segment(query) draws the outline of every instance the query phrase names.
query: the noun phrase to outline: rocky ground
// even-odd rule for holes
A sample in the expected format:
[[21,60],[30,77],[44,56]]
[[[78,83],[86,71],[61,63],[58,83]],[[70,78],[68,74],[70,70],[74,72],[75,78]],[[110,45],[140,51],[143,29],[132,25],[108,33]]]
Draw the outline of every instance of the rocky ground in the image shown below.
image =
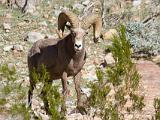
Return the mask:
[[[27,14],[21,13],[20,9],[13,9],[4,5],[0,5],[0,65],[6,64],[10,67],[15,66],[17,71],[17,78],[16,82],[18,85],[20,82],[25,90],[25,94],[27,94],[29,83],[27,64],[27,57],[28,51],[34,42],[45,37],[52,38],[58,37],[55,32],[57,25],[57,17],[62,7],[59,2],[56,1],[54,5],[51,1],[47,1],[37,7],[37,10],[33,13],[31,9],[31,14]],[[133,116],[127,116],[126,120],[136,119],[143,120],[151,119],[154,113],[153,104],[153,99],[156,97],[160,97],[159,90],[160,92],[160,67],[155,64],[160,64],[160,56],[156,56],[152,58],[151,57],[151,61],[144,60],[136,61],[138,70],[142,76],[141,81],[141,87],[140,91],[145,97],[145,106],[142,112],[135,117]],[[92,33],[91,31],[85,39],[86,48],[87,52],[87,61],[83,68],[82,73],[82,89],[87,95],[88,93],[87,83],[90,81],[95,81],[96,77],[95,71],[97,66],[104,62],[104,61],[109,64],[113,62],[113,58],[109,55],[105,54],[106,45],[110,44],[110,41],[100,39],[100,41],[98,44],[94,44],[92,39]],[[68,114],[67,116],[68,120],[92,120],[91,116],[82,115],[78,113],[70,113],[75,107],[76,95],[73,84],[72,80],[69,80],[69,88],[74,92],[71,92],[71,96],[67,102],[68,110]],[[7,111],[12,105],[15,101],[11,100],[16,97],[15,93],[11,93],[11,95],[7,96],[8,103],[1,107],[0,108],[5,110],[1,112],[0,110],[0,120],[21,120],[23,116],[19,115],[14,118],[12,115],[7,113]],[[35,95],[33,99],[33,108],[32,108],[37,115],[41,116],[44,120],[48,120],[48,117],[41,108],[43,106],[42,102],[38,96],[38,92],[40,89],[35,90]],[[80,4],[75,2],[74,7],[73,5],[73,10],[78,13],[87,6],[89,1],[85,1]],[[0,89],[5,84],[5,80],[0,80]],[[27,95],[19,102],[27,103]],[[70,1],[65,9],[71,5],[72,1]],[[100,120],[99,118],[95,118],[95,120]],[[56,82],[56,84],[60,84],[60,82]],[[4,97],[1,94],[0,97]]]

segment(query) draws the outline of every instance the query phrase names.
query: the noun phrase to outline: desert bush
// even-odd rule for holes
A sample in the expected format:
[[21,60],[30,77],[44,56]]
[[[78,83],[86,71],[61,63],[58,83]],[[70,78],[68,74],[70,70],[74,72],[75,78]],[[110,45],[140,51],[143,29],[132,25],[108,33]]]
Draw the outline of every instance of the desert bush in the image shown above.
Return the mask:
[[57,120],[61,120],[59,119],[64,120],[65,118],[65,114],[62,114],[60,111],[60,107],[61,109],[62,104],[64,104],[63,98],[60,93],[59,90],[59,86],[57,85],[53,85],[49,83],[48,83],[50,76],[46,69],[47,68],[43,65],[42,64],[42,69],[41,73],[42,71],[41,75],[40,75],[35,68],[32,73],[33,78],[33,82],[35,83],[42,82],[42,84],[46,84],[45,89],[44,87],[44,92],[48,93],[47,94],[47,96],[46,94],[47,98],[44,98],[44,96],[41,96],[42,100],[47,100],[49,105],[49,111],[51,115],[50,114],[50,119]]
[[[14,65],[4,64],[0,66],[0,79],[3,84],[1,89],[0,98],[0,108],[4,108],[5,109],[1,109],[1,112],[7,112],[13,116],[19,115],[24,117],[25,120],[29,120],[30,118],[29,110],[24,102],[24,101],[26,97],[26,88],[22,87],[22,82],[17,82],[18,78],[18,75],[16,69]],[[6,104],[9,104],[10,106],[9,108],[5,108],[5,103]],[[16,101],[18,100],[19,102]]]
[[157,22],[155,21],[156,22],[151,22],[144,24],[141,22],[130,22],[128,23],[126,28],[127,30],[127,34],[128,40],[129,40],[131,45],[132,45],[134,52],[139,54],[143,53],[141,54],[146,54],[148,56],[154,55],[158,55],[160,52],[160,35],[159,37],[160,32],[160,30],[159,32],[160,26],[159,28],[160,25],[158,21]]
[[155,118],[156,120],[160,120],[160,98],[155,98],[154,102],[155,114]]
[[[137,88],[138,88],[140,76],[137,71],[135,65],[132,61],[131,56],[132,54],[130,48],[131,47],[129,42],[126,37],[126,28],[122,25],[118,31],[119,31],[119,35],[118,36],[114,36],[112,42],[113,40],[112,46],[109,46],[110,49],[113,55],[115,62],[116,63],[112,66],[107,66],[105,71],[101,70],[102,69],[97,69],[97,78],[98,80],[93,83],[90,83],[89,86],[91,89],[91,94],[89,98],[89,102],[92,109],[92,106],[95,110],[95,111],[94,115],[98,115],[104,120],[111,120],[124,119],[124,116],[122,112],[124,110],[128,110],[128,114],[135,111],[136,110],[140,110],[144,107],[143,100],[143,96],[139,96],[136,92]],[[125,107],[127,101],[132,101],[132,106],[125,108],[124,105]]]

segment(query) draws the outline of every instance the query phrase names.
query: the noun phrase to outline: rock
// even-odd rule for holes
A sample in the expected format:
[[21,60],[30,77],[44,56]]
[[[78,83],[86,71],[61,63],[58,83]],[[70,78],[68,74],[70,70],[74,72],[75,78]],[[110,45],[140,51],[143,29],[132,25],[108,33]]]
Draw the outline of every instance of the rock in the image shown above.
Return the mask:
[[45,22],[47,21],[43,21],[38,23],[40,24],[38,25],[46,27],[49,25]]
[[24,26],[26,23],[27,22],[19,22],[17,25],[20,27]]
[[8,52],[13,49],[13,45],[10,45],[5,47],[2,49],[6,52]]
[[[0,37],[0,41],[3,42],[4,42],[4,40],[1,34]],[[2,45],[3,45],[3,44],[2,43]],[[0,44],[0,46],[1,46],[1,45]]]
[[140,6],[140,5],[142,1],[140,0],[133,0],[133,6],[136,7],[136,6]]
[[27,12],[25,13],[29,13],[33,15],[36,9],[35,5],[31,4],[28,4],[25,11]]
[[112,35],[118,35],[118,33],[116,29],[109,29],[109,31],[103,33],[102,35],[104,40],[112,40],[110,39],[114,36]]
[[85,7],[81,4],[77,3],[73,5],[73,10],[77,10],[82,11],[84,8]]
[[87,6],[90,2],[90,0],[85,0],[85,1],[81,3],[85,6]]
[[44,18],[48,19],[49,17],[49,15],[48,14],[44,14],[43,17]]
[[54,15],[57,16],[61,13],[61,10],[54,10]]
[[153,62],[157,63],[155,64],[160,64],[160,55],[157,56],[153,58]]
[[107,63],[105,64],[111,65],[115,63],[115,61],[112,55],[112,53],[109,53],[105,56],[104,61]]
[[12,63],[8,63],[8,69],[10,70],[14,70],[15,69],[15,65]]
[[23,46],[21,45],[16,44],[18,45],[13,45],[13,50],[19,51],[19,52],[23,51]]
[[11,28],[11,25],[8,23],[3,23],[3,27],[4,29],[7,33],[10,32]]
[[7,0],[0,0],[0,4],[2,4],[6,3]]
[[42,34],[38,32],[29,32],[27,36],[24,40],[29,42],[32,43],[33,43],[41,39],[44,39],[45,36]]
[[10,110],[10,108],[13,106],[9,103],[6,103],[5,105],[5,109]]
[[90,95],[91,89],[89,88],[81,88],[82,92],[87,95],[88,98]]
[[5,16],[7,17],[5,18],[11,19],[12,17],[13,16],[9,13],[8,12]]
[[48,115],[40,113],[39,114],[41,115],[39,115],[42,119],[43,120],[49,120],[50,119]]

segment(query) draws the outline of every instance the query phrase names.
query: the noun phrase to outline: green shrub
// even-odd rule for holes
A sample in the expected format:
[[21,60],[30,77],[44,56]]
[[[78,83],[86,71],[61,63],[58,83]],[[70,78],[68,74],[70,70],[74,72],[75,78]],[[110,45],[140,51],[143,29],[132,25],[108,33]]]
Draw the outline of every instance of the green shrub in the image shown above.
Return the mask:
[[33,69],[32,75],[33,77],[33,81],[36,85],[37,82],[42,82],[45,86],[43,88],[43,92],[47,93],[46,94],[45,96],[41,96],[41,97],[43,101],[44,102],[48,101],[49,107],[49,111],[51,115],[50,118],[54,120],[65,119],[64,114],[61,114],[60,109],[59,109],[62,105],[63,100],[61,94],[59,92],[59,86],[55,85],[52,86],[52,82],[49,82],[50,78],[49,80],[50,76],[49,73],[48,73],[46,68],[45,65],[42,65],[41,70],[41,75],[38,73],[36,69]]
[[[112,38],[112,46],[108,46],[112,53],[115,63],[113,66],[107,66],[105,71],[104,71],[99,68],[97,70],[97,76],[98,80],[93,83],[90,83],[89,86],[91,89],[91,94],[89,98],[89,102],[91,107],[95,108],[96,111],[95,114],[100,116],[103,120],[112,120],[123,119],[124,116],[121,110],[124,110],[124,105],[126,104],[127,100],[132,100],[133,102],[132,107],[129,109],[133,111],[137,110],[141,110],[144,106],[143,101],[144,97],[142,96],[138,96],[136,93],[137,88],[138,88],[140,76],[137,71],[135,65],[132,61],[131,56],[132,54],[130,48],[131,47],[129,42],[126,37],[126,28],[122,25],[121,25],[118,31],[119,31],[119,35]],[[114,91],[113,97],[114,98],[110,97],[110,91]]]
[[156,98],[154,101],[155,114],[155,118],[156,120],[160,120],[160,98]]
[[[4,84],[2,86],[1,92],[0,97],[1,95],[0,102],[0,107],[1,107],[5,108],[1,111],[9,112],[7,113],[10,114],[14,116],[19,115],[23,116],[25,120],[29,120],[30,118],[29,110],[30,109],[26,108],[25,103],[23,103],[24,98],[25,100],[26,94],[26,88],[22,87],[22,83],[20,82],[19,84],[17,81],[19,77],[18,76],[16,69],[14,65],[13,66],[8,64],[4,64],[0,66],[0,79],[2,83],[2,80]],[[7,109],[3,106],[8,103],[8,104],[12,106],[8,109]],[[12,97],[13,95],[14,93],[14,97]],[[19,102],[16,101],[18,100]]]

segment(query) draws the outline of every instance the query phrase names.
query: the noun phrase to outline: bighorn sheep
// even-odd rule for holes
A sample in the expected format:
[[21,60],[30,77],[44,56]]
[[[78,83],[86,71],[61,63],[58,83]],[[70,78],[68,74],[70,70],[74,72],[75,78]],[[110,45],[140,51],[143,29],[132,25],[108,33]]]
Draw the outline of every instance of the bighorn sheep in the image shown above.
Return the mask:
[[[32,74],[34,67],[41,75],[41,69],[42,63],[46,68],[50,75],[50,80],[45,82],[51,87],[52,81],[52,80],[61,79],[62,83],[64,98],[66,98],[68,92],[67,83],[67,77],[72,76],[74,77],[75,91],[76,89],[77,97],[77,107],[78,107],[82,106],[81,101],[80,103],[81,97],[80,82],[79,82],[81,75],[81,70],[83,66],[85,63],[86,57],[86,53],[84,45],[84,37],[86,33],[86,29],[87,29],[91,26],[93,26],[94,34],[94,42],[97,42],[101,32],[102,23],[101,19],[102,18],[97,15],[92,15],[87,18],[80,21],[78,17],[73,13],[68,11],[64,11],[59,14],[58,21],[58,30],[61,31],[63,37],[63,33],[67,22],[69,22],[71,26],[70,27],[70,34],[69,34],[61,39],[50,39],[40,40],[34,43],[28,55],[28,64],[29,70],[30,84],[30,88],[28,94],[28,100],[30,107],[31,105],[31,101],[34,88],[36,83],[33,82],[33,78]],[[49,112],[47,98],[46,100],[45,98],[44,105],[47,112]],[[41,93],[43,95],[44,99],[48,91],[43,90],[45,89],[45,83]]]

